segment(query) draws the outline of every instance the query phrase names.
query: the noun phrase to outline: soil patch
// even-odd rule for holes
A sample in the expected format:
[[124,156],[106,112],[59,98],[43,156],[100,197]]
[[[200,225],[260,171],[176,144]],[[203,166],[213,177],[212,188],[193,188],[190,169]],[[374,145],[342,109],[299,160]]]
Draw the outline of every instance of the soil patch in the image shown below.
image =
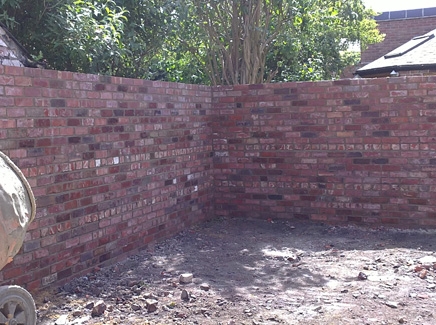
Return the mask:
[[91,274],[75,279],[57,290],[41,292],[35,296],[40,324],[133,324],[137,325],[180,324],[323,324],[435,324],[436,290],[436,230],[371,229],[352,226],[333,226],[303,221],[228,219],[215,219],[187,230],[166,241],[156,244],[152,251],[144,251],[110,267],[102,268]]

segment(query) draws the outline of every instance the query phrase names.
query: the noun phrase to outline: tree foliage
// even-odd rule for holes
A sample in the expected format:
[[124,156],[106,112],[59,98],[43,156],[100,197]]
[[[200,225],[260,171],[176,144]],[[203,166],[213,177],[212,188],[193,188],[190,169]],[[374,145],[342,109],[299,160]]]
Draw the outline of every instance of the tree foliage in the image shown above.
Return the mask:
[[[51,52],[46,52],[45,57],[50,55],[51,59],[49,61],[54,68],[95,73],[112,74],[117,74],[118,63],[126,53],[127,49],[122,41],[124,31],[123,26],[126,20],[126,12],[113,1],[109,0],[103,3],[95,1],[76,1],[61,7],[62,19],[58,19],[51,21],[50,27],[47,37],[54,40],[60,35],[63,36],[52,44],[55,51]],[[53,58],[52,53],[58,54]]]
[[292,31],[281,34],[270,54],[268,62],[269,67],[278,71],[276,80],[284,81],[293,80],[313,80],[328,79],[338,77],[341,71],[348,65],[356,63],[356,56],[347,52],[351,45],[358,43],[364,48],[369,44],[381,41],[382,37],[376,28],[376,22],[372,19],[374,12],[365,9],[360,0],[337,1],[327,0],[299,0],[294,10]]
[[0,18],[8,27],[24,47],[38,59],[44,59],[49,67],[54,69],[132,77],[145,77],[149,74],[147,62],[161,49],[170,25],[167,18],[172,16],[168,12],[173,10],[173,6],[169,6],[170,1],[163,0],[10,0],[2,0],[4,5]]
[[272,79],[273,73],[265,72],[267,55],[272,45],[283,29],[287,29],[290,19],[291,7],[289,1],[277,0],[217,0],[212,1],[202,0],[194,0],[188,2],[185,16],[182,16],[180,30],[184,29],[192,33],[193,26],[196,32],[193,38],[181,39],[182,45],[190,49],[193,54],[205,65],[210,81],[215,84],[258,83],[264,81],[266,73],[268,81]]
[[192,52],[205,67],[212,84],[256,83],[274,81],[305,80],[318,80],[338,76],[343,68],[353,62],[351,58],[357,57],[344,54],[352,43],[360,43],[364,46],[371,43],[381,41],[382,37],[377,31],[372,11],[366,10],[361,0],[219,0],[212,1],[203,0],[191,0],[186,2],[185,14],[180,16],[181,31],[185,30],[180,37],[189,33],[190,37],[181,40],[181,44]]
[[371,11],[365,9],[361,0],[161,0],[0,0],[1,7],[0,20],[7,25],[24,47],[38,59],[44,59],[50,68],[73,71],[194,83],[217,84],[230,84],[325,79],[337,76],[344,67],[356,60],[356,55],[346,54],[350,44],[359,42],[362,47],[381,40]]

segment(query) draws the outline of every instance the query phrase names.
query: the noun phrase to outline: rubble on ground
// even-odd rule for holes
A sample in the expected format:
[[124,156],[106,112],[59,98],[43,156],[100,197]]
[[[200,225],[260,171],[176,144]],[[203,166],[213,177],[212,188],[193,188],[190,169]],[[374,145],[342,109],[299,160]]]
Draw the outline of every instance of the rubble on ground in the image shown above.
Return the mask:
[[226,325],[287,324],[436,324],[436,232],[431,230],[370,229],[353,226],[332,226],[308,222],[275,220],[271,222],[259,220],[219,219],[197,226],[109,267],[98,268],[86,276],[77,278],[59,288],[36,294],[39,323],[44,325],[103,324],[107,325],[218,324]]

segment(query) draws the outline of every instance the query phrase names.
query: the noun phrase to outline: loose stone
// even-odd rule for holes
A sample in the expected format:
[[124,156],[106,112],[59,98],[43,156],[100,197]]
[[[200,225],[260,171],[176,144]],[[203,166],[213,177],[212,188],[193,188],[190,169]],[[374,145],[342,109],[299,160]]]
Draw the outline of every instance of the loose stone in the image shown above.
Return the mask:
[[96,303],[96,305],[92,308],[91,315],[93,317],[98,317],[103,315],[107,307],[103,300]]
[[192,282],[193,278],[193,274],[191,273],[183,273],[185,274],[181,274],[179,278],[179,282],[182,284],[187,284]]
[[132,310],[137,311],[141,309],[141,306],[137,304],[131,304],[131,306]]
[[64,325],[68,324],[68,315],[61,315],[61,317],[60,315],[56,321],[55,320],[55,325]]
[[145,301],[148,313],[154,312],[158,309],[157,308],[158,301],[154,299],[146,299]]
[[203,283],[200,285],[200,289],[205,291],[209,291],[210,289],[210,288],[209,284],[205,283]]
[[190,296],[187,290],[183,289],[181,293],[181,299],[184,300],[189,300],[190,298]]
[[387,301],[385,304],[389,307],[394,308],[394,309],[398,308],[398,303],[390,301]]

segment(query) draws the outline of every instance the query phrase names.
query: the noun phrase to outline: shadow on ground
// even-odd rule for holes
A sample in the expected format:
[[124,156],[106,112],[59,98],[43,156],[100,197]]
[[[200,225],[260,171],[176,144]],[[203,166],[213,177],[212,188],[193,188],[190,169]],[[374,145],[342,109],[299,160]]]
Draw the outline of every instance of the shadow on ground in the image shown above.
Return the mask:
[[[333,226],[303,221],[228,219],[216,219],[194,227],[139,254],[89,276],[77,279],[66,285],[51,300],[61,304],[60,310],[49,303],[39,303],[41,324],[47,324],[62,313],[62,308],[79,309],[90,300],[104,300],[109,310],[99,317],[89,318],[85,309],[78,317],[68,314],[70,324],[86,324],[81,319],[88,324],[187,324],[394,324],[402,323],[417,324],[434,324],[433,311],[436,306],[435,293],[434,264],[422,265],[420,258],[435,259],[436,232],[432,230],[369,229],[352,226]],[[150,297],[159,302],[157,312],[147,312],[145,300]],[[192,273],[195,279],[189,284],[179,284],[179,276],[184,273]],[[181,299],[182,290],[188,291],[188,299]]]

